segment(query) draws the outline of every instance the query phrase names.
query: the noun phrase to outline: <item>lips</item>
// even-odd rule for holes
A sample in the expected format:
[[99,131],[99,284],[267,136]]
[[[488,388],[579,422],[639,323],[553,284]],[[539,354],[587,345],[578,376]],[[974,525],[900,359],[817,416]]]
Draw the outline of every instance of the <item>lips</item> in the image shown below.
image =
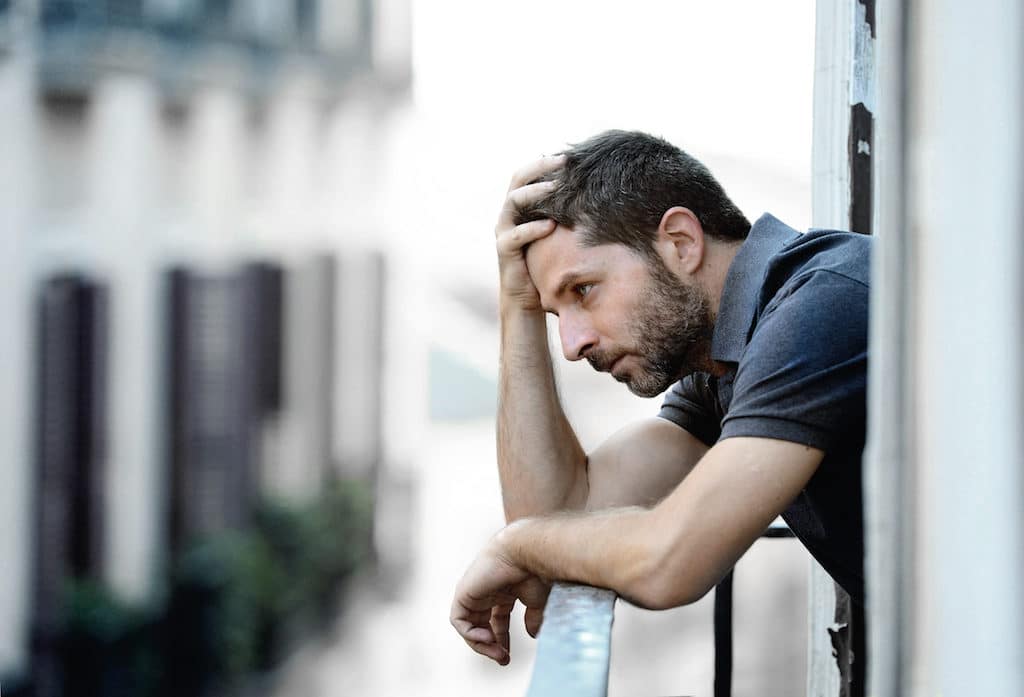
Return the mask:
[[607,371],[615,377],[615,370],[618,365],[622,362],[625,357],[625,355],[620,356],[612,362]]
[[626,354],[622,354],[613,359],[609,359],[604,353],[593,352],[586,355],[586,359],[595,371],[599,372],[614,373],[616,367],[626,356]]

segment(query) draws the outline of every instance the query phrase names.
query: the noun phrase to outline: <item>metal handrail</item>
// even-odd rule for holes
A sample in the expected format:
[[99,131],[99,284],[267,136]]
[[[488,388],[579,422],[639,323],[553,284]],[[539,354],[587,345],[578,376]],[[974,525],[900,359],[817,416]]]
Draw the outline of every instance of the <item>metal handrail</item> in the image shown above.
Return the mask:
[[586,586],[561,583],[556,583],[552,589],[545,609],[543,625],[538,638],[537,655],[527,697],[607,697],[610,658],[611,633],[616,595],[613,591]]
[[[536,659],[527,697],[607,697],[612,627],[616,596],[613,591],[580,585],[556,583],[550,593],[538,642]],[[732,571],[715,588],[714,629],[715,659],[715,676],[714,695],[727,697],[731,692],[732,656]],[[780,517],[761,534],[762,538],[790,538],[795,535]]]

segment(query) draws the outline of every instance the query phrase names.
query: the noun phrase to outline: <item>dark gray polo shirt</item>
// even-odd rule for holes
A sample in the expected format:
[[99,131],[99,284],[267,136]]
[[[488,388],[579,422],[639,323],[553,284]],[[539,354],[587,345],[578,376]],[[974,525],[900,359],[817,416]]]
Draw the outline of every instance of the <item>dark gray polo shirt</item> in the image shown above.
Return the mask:
[[724,438],[743,436],[768,437],[812,446],[825,452],[824,459],[800,496],[784,511],[783,518],[815,558],[862,605],[864,596],[861,460],[865,441],[869,275],[872,238],[852,233],[817,230],[801,234],[767,214],[758,219],[734,259],[727,276],[712,339],[712,358],[731,367],[721,378],[698,372],[681,379],[667,394],[659,415],[686,429],[709,446]]

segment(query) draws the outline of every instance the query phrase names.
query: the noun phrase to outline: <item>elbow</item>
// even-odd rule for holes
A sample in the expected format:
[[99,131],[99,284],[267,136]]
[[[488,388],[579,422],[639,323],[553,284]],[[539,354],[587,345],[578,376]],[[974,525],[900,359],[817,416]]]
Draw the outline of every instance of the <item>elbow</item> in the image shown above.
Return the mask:
[[565,511],[582,511],[587,509],[590,495],[590,476],[589,457],[584,455],[581,461],[573,468],[571,477],[560,501],[554,510],[558,512]]
[[638,582],[623,595],[626,600],[639,607],[650,610],[665,610],[690,604],[700,600],[713,587],[695,583],[687,579],[675,578],[667,578],[662,574],[656,573],[651,577]]
[[620,595],[633,604],[648,610],[664,610],[691,604],[703,598],[715,585],[714,576],[708,568],[702,568],[699,555],[691,553],[681,546],[678,540],[673,544],[665,544],[650,550],[644,555],[644,560],[623,586]]

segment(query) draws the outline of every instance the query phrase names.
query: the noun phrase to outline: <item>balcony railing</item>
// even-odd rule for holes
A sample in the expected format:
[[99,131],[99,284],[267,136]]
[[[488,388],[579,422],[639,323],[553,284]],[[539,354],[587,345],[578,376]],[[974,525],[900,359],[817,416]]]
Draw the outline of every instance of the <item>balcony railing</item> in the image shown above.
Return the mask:
[[[607,697],[611,645],[611,633],[616,595],[613,591],[580,585],[558,583],[553,586],[544,614],[544,621],[538,640],[537,655],[527,697]],[[714,697],[728,697],[731,693],[732,661],[732,571],[715,588],[714,626],[715,662]],[[782,520],[775,520],[763,534],[761,538],[791,538],[794,534]]]
[[584,586],[567,584],[554,584],[545,611],[545,618],[538,641],[538,648],[534,671],[527,697],[604,697],[607,693],[613,611],[616,597],[613,591]]

